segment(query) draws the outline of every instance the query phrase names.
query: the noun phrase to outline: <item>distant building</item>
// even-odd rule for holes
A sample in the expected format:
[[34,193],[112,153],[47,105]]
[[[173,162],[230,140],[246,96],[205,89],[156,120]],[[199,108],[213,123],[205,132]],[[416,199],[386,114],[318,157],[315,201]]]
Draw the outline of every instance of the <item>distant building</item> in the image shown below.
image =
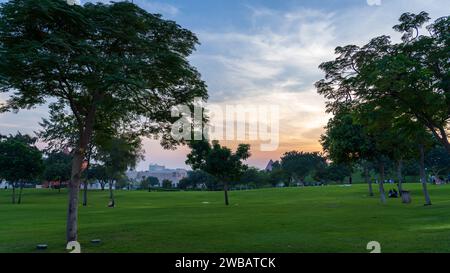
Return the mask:
[[151,164],[148,169],[148,171],[128,171],[126,174],[129,179],[139,184],[144,178],[150,177],[154,177],[158,178],[159,182],[159,186],[162,187],[163,180],[168,180],[172,182],[173,187],[177,187],[180,180],[187,177],[187,170],[179,168],[175,169],[167,169],[164,165]]
[[10,184],[3,180],[2,182],[0,179],[0,189],[8,189],[13,187],[10,185]]
[[165,166],[161,165],[154,164],[150,164],[148,170],[148,171],[153,172],[157,172],[166,170]]
[[268,172],[272,171],[274,162],[271,160],[270,160],[267,165],[265,169],[265,171],[270,171]]

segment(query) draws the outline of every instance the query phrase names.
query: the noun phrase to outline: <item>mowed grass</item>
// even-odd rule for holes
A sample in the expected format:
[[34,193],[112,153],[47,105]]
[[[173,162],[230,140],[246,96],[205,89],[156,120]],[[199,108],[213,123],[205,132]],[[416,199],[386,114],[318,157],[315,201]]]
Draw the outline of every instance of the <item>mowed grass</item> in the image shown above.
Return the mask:
[[[223,206],[223,192],[175,192],[115,191],[117,208],[107,208],[108,191],[89,191],[89,207],[79,207],[79,240],[83,252],[288,252],[368,252],[365,247],[369,241],[381,242],[382,252],[450,252],[450,185],[428,187],[434,205],[423,207],[423,197],[420,184],[407,184],[406,188],[412,191],[413,204],[403,205],[399,199],[389,199],[387,205],[382,205],[377,197],[368,198],[366,185],[356,185],[349,187],[332,186],[320,187],[270,189],[230,192],[230,207]],[[0,252],[65,252],[65,230],[67,193],[44,189],[40,190],[25,190],[22,205],[10,205],[10,191],[0,190]],[[34,248],[40,243],[48,244],[48,251],[39,251]],[[103,241],[98,245],[93,245],[90,241],[97,238]]]

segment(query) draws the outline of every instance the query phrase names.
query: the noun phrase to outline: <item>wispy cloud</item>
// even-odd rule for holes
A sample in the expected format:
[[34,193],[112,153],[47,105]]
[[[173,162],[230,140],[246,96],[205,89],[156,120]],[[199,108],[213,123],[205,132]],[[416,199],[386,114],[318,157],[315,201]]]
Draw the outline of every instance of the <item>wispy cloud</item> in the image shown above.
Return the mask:
[[[238,94],[242,96],[265,92],[301,92],[311,88],[311,83],[319,74],[317,67],[319,62],[331,56],[334,45],[332,45],[334,29],[331,19],[333,15],[310,10],[301,10],[296,13],[280,13],[273,10],[250,8],[253,26],[250,30],[220,32],[212,32],[202,31],[198,32],[199,37],[203,44],[207,44],[208,49],[213,47],[213,51],[206,54],[200,53],[194,56],[193,61],[199,63],[202,71],[206,71],[205,77],[213,80],[210,85],[212,92],[220,94],[220,99],[234,96]],[[206,65],[214,66],[214,71],[209,71]]]

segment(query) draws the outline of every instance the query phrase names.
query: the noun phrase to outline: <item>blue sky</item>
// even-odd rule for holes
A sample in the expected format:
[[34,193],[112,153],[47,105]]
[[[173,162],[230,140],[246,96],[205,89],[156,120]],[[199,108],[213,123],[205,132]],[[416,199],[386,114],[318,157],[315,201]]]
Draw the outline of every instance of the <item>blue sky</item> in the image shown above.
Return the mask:
[[[320,1],[282,0],[136,0],[134,2],[148,11],[162,14],[164,18],[174,20],[182,26],[191,30],[198,35],[201,45],[191,57],[191,61],[198,69],[209,86],[210,101],[219,104],[276,104],[280,106],[280,148],[275,152],[254,152],[249,164],[263,168],[269,159],[276,159],[284,152],[289,150],[320,151],[318,139],[329,117],[324,112],[324,100],[315,92],[313,84],[323,76],[317,67],[322,62],[332,59],[334,48],[339,45],[354,44],[361,45],[377,35],[390,34],[397,40],[399,36],[391,29],[401,14],[408,11],[417,13],[423,10],[429,12],[433,19],[450,14],[450,0],[326,0]],[[23,132],[30,133],[39,128],[38,123],[47,112],[47,108],[43,106],[35,109],[14,114],[5,114],[0,116],[0,133],[13,133],[19,130]],[[139,169],[144,169],[150,162],[164,164],[170,167],[184,167],[186,149],[182,148],[176,151],[163,151],[155,141],[145,140],[146,160],[140,163]],[[0,95],[0,101],[6,99],[6,94]]]

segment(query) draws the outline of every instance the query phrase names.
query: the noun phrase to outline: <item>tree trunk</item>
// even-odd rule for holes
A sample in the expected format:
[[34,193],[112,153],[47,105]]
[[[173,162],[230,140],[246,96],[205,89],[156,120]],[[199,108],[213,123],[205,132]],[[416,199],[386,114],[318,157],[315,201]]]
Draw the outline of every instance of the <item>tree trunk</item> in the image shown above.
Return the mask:
[[402,187],[402,183],[403,179],[402,174],[402,169],[403,163],[402,159],[399,159],[397,162],[397,172],[398,182],[398,186],[400,197],[402,194],[403,189]]
[[15,182],[13,182],[12,185],[13,189],[12,194],[12,204],[15,204],[16,202],[15,186]]
[[85,182],[82,184],[84,184],[83,199],[83,206],[87,206],[87,189],[88,191],[87,181],[83,181]]
[[23,187],[23,183],[21,180],[20,184],[19,195],[17,204],[21,204],[22,194]]
[[228,183],[226,182],[224,182],[224,189],[225,205],[227,206],[229,205],[228,192]]
[[379,165],[380,176],[379,183],[380,199],[383,204],[386,203],[386,198],[384,188],[385,172],[384,163],[380,162]]
[[374,195],[372,186],[372,182],[369,176],[369,170],[367,164],[364,164],[364,173],[365,181],[368,185],[369,191],[369,196],[373,197]]
[[113,191],[112,187],[113,183],[111,180],[109,183],[109,191],[110,205],[111,207],[115,207],[115,202],[114,198]]
[[[67,223],[66,230],[66,242],[77,241],[78,237],[77,229],[78,227],[78,208],[80,184],[81,183],[82,167],[83,162],[93,131],[96,109],[93,105],[89,111],[84,126],[80,126],[80,136],[78,144],[73,156],[72,163],[71,178],[69,182],[68,189],[69,200],[68,201]],[[96,101],[96,95],[93,100],[94,105]]]
[[[88,171],[90,166],[90,161],[92,153],[93,146],[92,141],[92,139],[91,139],[89,144],[88,145],[89,149],[88,147],[87,161],[87,165],[85,171]],[[89,177],[85,177],[84,185],[83,200],[83,206],[87,206],[87,199],[88,181],[87,182],[88,178]]]
[[352,182],[352,174],[350,174],[349,179],[349,183],[351,186]]
[[442,126],[438,128],[440,133],[441,138],[438,138],[441,142],[449,154],[450,152],[450,143],[448,137],[448,131]]
[[78,240],[77,234],[78,206],[79,195],[80,181],[82,162],[84,155],[80,152],[76,152],[73,157],[72,170],[72,177],[69,183],[68,188],[69,196],[68,209],[66,237],[67,242],[76,241]]
[[101,190],[104,191],[105,187],[105,183],[101,182],[100,184],[101,186]]
[[425,170],[425,155],[424,146],[423,144],[419,144],[420,160],[420,174],[423,191],[425,199],[425,205],[427,205],[427,206],[432,204],[431,201],[427,188],[427,182]]

